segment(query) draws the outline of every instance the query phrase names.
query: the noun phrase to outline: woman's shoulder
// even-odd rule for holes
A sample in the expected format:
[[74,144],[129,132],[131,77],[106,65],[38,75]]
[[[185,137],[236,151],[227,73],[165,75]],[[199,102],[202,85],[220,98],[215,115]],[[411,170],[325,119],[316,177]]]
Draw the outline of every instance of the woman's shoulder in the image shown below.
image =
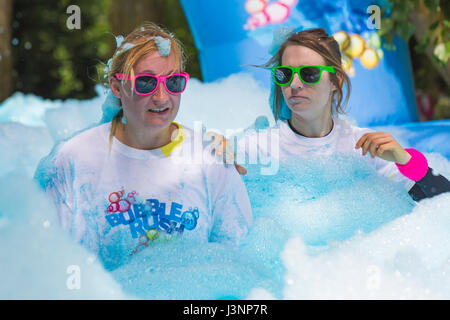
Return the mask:
[[346,134],[351,135],[355,137],[360,137],[366,133],[374,132],[375,130],[365,127],[360,127],[353,121],[348,119],[344,119],[336,117],[334,120],[337,126],[341,128],[341,132],[342,132]]
[[108,148],[108,137],[110,129],[110,123],[104,123],[106,124],[97,125],[77,132],[71,137],[61,143],[58,152],[58,156],[74,156],[82,154],[88,152],[92,150],[100,150],[104,148]]
[[240,141],[249,140],[256,142],[261,137],[263,137],[275,135],[279,136],[281,130],[287,125],[285,121],[281,120],[279,120],[271,126],[269,126],[262,128],[257,128],[253,126],[244,130],[243,134],[242,135],[239,139]]
[[49,183],[55,178],[58,171],[68,173],[73,163],[86,156],[92,154],[92,148],[98,148],[98,140],[103,140],[105,133],[108,129],[108,124],[107,124],[84,129],[80,132],[74,134],[72,137],[62,141],[57,142],[53,147],[49,154],[41,159],[36,169],[34,176],[42,188],[46,188]]

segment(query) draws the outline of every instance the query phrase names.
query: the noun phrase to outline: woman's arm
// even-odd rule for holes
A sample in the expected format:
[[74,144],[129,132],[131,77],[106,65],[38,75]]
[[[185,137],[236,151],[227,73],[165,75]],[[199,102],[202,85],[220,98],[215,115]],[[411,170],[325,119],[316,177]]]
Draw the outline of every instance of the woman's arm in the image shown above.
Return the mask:
[[430,198],[441,193],[450,192],[450,183],[446,178],[439,174],[433,174],[433,170],[429,167],[425,157],[418,151],[414,149],[404,149],[389,133],[381,132],[371,132],[363,135],[355,145],[355,149],[362,148],[362,155],[370,153],[373,158],[377,157],[389,161],[394,162],[402,175],[416,182],[408,192],[416,202],[426,198]]
[[41,160],[35,172],[34,179],[40,186],[52,201],[55,206],[59,222],[62,228],[69,231],[71,228],[73,212],[73,207],[72,180],[72,175],[70,161],[64,157],[62,155],[59,151],[62,144],[55,146],[50,154],[42,159]]
[[223,158],[224,163],[229,164],[233,164],[240,175],[244,175],[247,174],[247,170],[236,162],[236,155],[233,147],[224,136],[214,132],[208,132],[207,135],[213,139],[213,143],[211,145],[211,151],[215,153],[218,158]]

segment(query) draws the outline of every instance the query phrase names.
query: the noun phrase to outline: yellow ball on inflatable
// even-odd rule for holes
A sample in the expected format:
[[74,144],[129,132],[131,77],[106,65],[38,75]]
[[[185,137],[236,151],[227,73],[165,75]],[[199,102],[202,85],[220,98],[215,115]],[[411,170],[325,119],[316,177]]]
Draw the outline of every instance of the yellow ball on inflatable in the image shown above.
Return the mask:
[[379,59],[375,50],[371,48],[367,48],[363,53],[361,57],[360,56],[360,60],[363,66],[369,69],[371,69],[375,67],[378,63]]
[[354,34],[350,35],[350,43],[349,47],[345,50],[345,53],[352,58],[356,58],[360,56],[363,52],[365,47],[365,43],[361,36],[357,34]]
[[345,54],[343,54],[341,60],[342,64],[342,68],[346,71],[350,70],[350,67],[351,69],[353,63],[352,58],[351,58]]
[[352,77],[355,75],[355,71],[353,66],[351,66],[347,72],[348,75]]
[[346,31],[340,31],[333,34],[333,36],[334,38],[339,45],[340,50],[342,51],[346,50],[350,43],[350,38]]

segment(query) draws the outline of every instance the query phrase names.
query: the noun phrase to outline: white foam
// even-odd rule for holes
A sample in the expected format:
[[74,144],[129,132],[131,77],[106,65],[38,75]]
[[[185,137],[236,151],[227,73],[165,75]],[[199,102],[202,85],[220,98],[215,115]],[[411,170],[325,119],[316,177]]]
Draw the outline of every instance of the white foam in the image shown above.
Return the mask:
[[[54,143],[100,121],[104,92],[100,90],[98,97],[88,100],[49,101],[34,96],[17,93],[4,102],[0,110],[0,149],[5,150],[0,159],[0,298],[83,299],[136,297],[140,298],[217,299],[227,297],[243,299],[385,298],[389,299],[416,298],[450,298],[450,235],[450,195],[446,194],[414,204],[405,191],[373,173],[357,160],[310,161],[287,164],[276,176],[260,177],[249,171],[247,184],[255,215],[254,224],[245,242],[238,251],[218,244],[199,246],[187,243],[173,244],[140,254],[129,263],[111,272],[106,272],[92,254],[71,241],[67,232],[60,229],[52,206],[30,180],[40,158],[48,153]],[[201,120],[208,129],[217,129],[223,133],[228,129],[243,129],[252,126],[257,116],[265,116],[273,125],[273,119],[267,103],[268,93],[246,74],[237,74],[213,83],[204,84],[192,78],[183,96],[177,121],[189,127],[194,127],[195,121]],[[444,176],[450,177],[450,163],[442,154],[427,152],[426,156],[431,167]],[[73,276],[81,270],[81,289],[69,289],[77,284]],[[397,130],[406,144],[409,132],[406,127]],[[429,146],[443,140],[430,137]]]

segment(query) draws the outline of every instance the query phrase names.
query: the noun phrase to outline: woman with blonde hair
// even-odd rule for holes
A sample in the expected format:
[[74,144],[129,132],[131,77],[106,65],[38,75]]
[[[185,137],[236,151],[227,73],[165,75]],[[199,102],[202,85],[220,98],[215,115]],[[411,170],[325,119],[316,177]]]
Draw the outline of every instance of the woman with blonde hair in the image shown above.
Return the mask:
[[[134,254],[159,242],[177,238],[199,244],[209,241],[222,241],[236,244],[245,236],[252,219],[250,204],[244,184],[235,170],[217,162],[207,150],[194,147],[194,132],[174,121],[179,109],[181,96],[186,87],[189,76],[184,70],[184,59],[181,45],[171,34],[151,23],[145,23],[123,39],[113,57],[108,63],[108,79],[111,90],[104,105],[104,123],[80,133],[58,146],[47,179],[38,179],[42,176],[39,172],[35,175],[55,202],[60,223],[81,244],[97,254],[108,269],[114,268]],[[113,119],[108,119],[111,115],[113,109]]]

